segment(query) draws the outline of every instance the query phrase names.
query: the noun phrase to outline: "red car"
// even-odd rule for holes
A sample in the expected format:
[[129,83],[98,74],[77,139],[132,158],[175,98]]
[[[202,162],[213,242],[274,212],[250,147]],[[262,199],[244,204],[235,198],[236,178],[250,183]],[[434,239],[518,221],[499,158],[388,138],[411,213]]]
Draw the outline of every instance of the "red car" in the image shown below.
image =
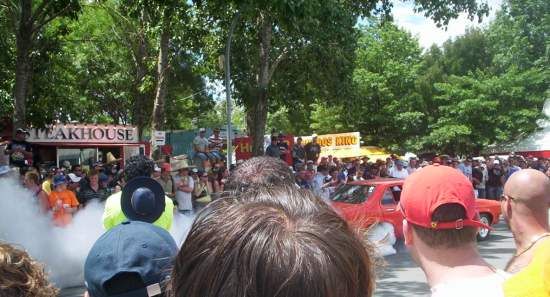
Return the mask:
[[[403,231],[402,226],[403,216],[398,207],[401,191],[404,181],[403,179],[384,178],[382,179],[376,179],[351,182],[338,188],[330,197],[333,205],[343,216],[348,221],[359,227],[364,228],[368,227],[377,222],[387,222],[393,225],[396,237],[403,238]],[[485,199],[476,199],[477,209],[480,216],[480,220],[487,225],[496,224],[499,220],[501,210],[499,202]],[[478,240],[484,240],[491,234],[489,229],[481,228],[478,233]]]

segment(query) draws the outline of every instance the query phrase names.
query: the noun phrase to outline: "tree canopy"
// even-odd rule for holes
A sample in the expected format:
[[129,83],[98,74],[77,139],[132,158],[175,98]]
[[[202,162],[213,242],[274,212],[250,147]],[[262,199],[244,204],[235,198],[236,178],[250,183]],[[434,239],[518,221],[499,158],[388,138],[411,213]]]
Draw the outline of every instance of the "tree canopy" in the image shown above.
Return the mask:
[[[534,130],[544,102],[549,96],[549,50],[546,33],[550,31],[549,2],[542,0],[507,0],[494,20],[485,28],[470,28],[464,35],[427,49],[421,49],[416,38],[392,22],[393,1],[356,0],[348,1],[243,0],[147,1],[108,0],[80,2],[76,1],[2,0],[0,7],[0,110],[4,115],[14,114],[15,123],[40,127],[57,122],[85,122],[130,124],[138,126],[142,138],[151,129],[186,129],[209,125],[221,126],[225,121],[225,104],[216,99],[223,70],[219,67],[230,25],[235,20],[231,58],[231,82],[238,113],[234,123],[252,135],[254,154],[262,154],[263,134],[272,130],[295,134],[360,131],[365,143],[400,151],[410,150],[455,153],[478,152],[493,143],[513,140]],[[462,12],[472,19],[487,16],[488,6],[475,0],[452,0],[440,1],[414,0],[414,9],[444,27]]]

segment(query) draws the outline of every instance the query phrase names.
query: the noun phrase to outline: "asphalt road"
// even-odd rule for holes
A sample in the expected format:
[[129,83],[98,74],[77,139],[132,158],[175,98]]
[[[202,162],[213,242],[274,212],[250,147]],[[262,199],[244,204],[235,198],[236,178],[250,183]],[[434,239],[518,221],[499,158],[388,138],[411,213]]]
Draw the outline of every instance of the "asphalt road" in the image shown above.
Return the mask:
[[[384,258],[378,270],[378,278],[376,284],[375,297],[422,297],[430,295],[429,287],[427,286],[425,277],[422,271],[412,260],[407,250],[403,245],[398,243],[397,249],[398,253]],[[503,270],[507,262],[515,250],[512,235],[503,222],[494,226],[495,229],[487,241],[479,243],[480,252],[487,261],[495,267]],[[83,288],[71,288],[62,290],[60,297],[81,297],[83,293]]]
[[[376,284],[375,297],[419,297],[430,296],[430,291],[423,273],[421,269],[414,263],[405,247],[401,244],[398,244],[398,253],[384,258],[383,267],[379,268],[379,275]],[[498,269],[504,269],[507,262],[515,251],[512,235],[505,224],[502,222],[494,226],[495,229],[487,240],[478,244],[481,253],[485,260]]]

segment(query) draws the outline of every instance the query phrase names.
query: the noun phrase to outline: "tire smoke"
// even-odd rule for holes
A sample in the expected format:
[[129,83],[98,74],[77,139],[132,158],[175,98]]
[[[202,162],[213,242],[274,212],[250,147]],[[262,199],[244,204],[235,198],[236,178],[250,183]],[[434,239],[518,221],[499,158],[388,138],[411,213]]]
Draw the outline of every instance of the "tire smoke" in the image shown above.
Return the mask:
[[[93,244],[104,232],[102,224],[102,215],[105,206],[101,203],[90,203],[83,209],[76,213],[71,224],[63,228],[54,226],[49,215],[41,213],[33,195],[21,186],[16,178],[0,178],[0,240],[17,246],[25,250],[37,261],[44,263],[50,279],[57,287],[64,288],[78,286],[83,286],[83,269],[86,258]],[[176,213],[174,217],[174,221],[170,232],[180,247],[189,231],[195,216]]]

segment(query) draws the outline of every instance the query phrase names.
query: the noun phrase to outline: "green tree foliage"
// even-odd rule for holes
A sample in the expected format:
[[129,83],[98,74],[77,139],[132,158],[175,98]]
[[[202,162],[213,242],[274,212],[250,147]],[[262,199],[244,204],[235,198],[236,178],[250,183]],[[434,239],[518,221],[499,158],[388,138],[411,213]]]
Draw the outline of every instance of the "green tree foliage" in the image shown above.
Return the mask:
[[414,88],[420,62],[421,51],[417,41],[408,33],[387,22],[382,24],[373,19],[370,25],[363,29],[356,51],[357,57],[353,78],[355,85],[356,93],[352,99],[351,108],[347,109],[349,124],[356,130],[361,131],[368,143],[373,143],[387,147],[396,148],[395,146],[418,132],[417,127],[422,122],[424,115],[415,109],[420,100],[420,96],[416,93]]
[[[274,112],[282,105],[293,109],[297,106],[296,102],[306,102],[305,107],[316,101],[336,101],[343,97],[349,97],[352,89],[352,77],[355,45],[358,36],[355,26],[358,17],[369,16],[374,10],[388,14],[393,4],[389,1],[382,1],[379,7],[378,1],[366,0],[342,1],[327,1],[263,0],[261,1],[196,1],[209,17],[213,17],[214,32],[220,33],[222,41],[228,35],[226,30],[238,10],[240,17],[235,36],[233,64],[233,80],[236,94],[247,113],[247,126],[253,141],[253,154],[263,154],[263,138],[269,109]],[[460,12],[466,11],[470,16],[487,14],[487,5],[479,5],[473,0],[428,1],[415,1],[416,9],[443,25]]]
[[[544,1],[509,1],[493,23],[486,29],[470,29],[462,36],[444,43],[441,48],[434,45],[421,54],[416,40],[390,23],[372,21],[363,30],[357,48],[356,66],[354,72],[355,96],[338,104],[346,115],[348,127],[361,132],[367,144],[381,146],[402,152],[408,150],[467,154],[478,153],[491,144],[509,141],[525,135],[536,129],[544,101],[549,98],[549,70],[546,64],[548,49],[541,44],[541,34],[547,26],[548,6]],[[538,20],[529,16],[535,8],[541,9],[537,12]],[[528,27],[532,29],[532,33],[525,32],[526,18],[530,22]],[[344,120],[335,119],[335,123],[345,123]],[[504,30],[510,33],[499,36]]]

